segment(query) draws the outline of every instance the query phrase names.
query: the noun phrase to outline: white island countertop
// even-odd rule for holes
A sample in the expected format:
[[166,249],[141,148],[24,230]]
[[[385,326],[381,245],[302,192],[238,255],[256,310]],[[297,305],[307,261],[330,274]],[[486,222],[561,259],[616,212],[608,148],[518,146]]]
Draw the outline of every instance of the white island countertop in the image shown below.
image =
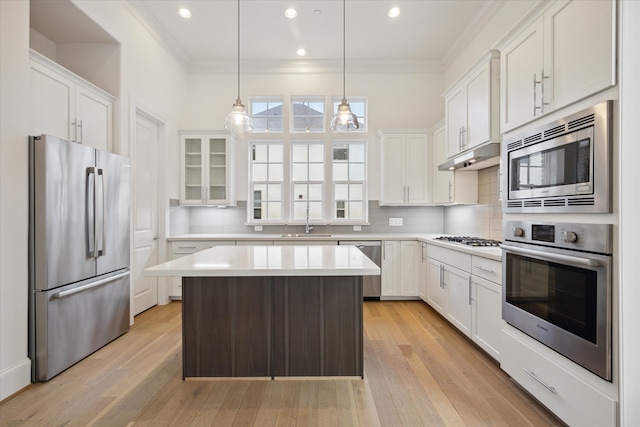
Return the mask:
[[380,268],[355,246],[318,246],[296,245],[298,246],[217,246],[145,269],[145,275],[150,276],[216,277],[263,276],[349,276],[380,275]]

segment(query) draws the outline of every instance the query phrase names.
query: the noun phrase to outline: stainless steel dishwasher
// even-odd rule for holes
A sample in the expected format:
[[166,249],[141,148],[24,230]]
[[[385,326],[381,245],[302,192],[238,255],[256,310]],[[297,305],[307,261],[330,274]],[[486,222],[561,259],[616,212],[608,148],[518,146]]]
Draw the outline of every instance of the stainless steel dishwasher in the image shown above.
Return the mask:
[[[381,241],[339,241],[338,245],[350,245],[358,247],[364,254],[374,262],[377,266],[381,268]],[[365,299],[380,299],[381,293],[381,276],[377,275],[378,276],[363,276],[363,295]]]

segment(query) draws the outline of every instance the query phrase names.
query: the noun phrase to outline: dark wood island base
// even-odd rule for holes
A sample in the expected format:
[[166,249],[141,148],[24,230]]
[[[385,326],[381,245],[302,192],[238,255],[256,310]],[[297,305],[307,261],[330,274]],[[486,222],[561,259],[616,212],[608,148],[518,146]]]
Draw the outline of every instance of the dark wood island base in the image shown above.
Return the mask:
[[363,376],[363,315],[362,276],[250,276],[246,277],[183,277],[183,377],[258,377],[305,376]]

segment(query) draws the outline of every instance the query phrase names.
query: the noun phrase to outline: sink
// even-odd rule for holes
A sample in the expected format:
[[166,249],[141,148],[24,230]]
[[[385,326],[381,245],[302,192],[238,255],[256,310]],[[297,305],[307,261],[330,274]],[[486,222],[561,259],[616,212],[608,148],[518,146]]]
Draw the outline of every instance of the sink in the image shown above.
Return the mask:
[[282,234],[281,237],[287,237],[306,238],[315,238],[322,237],[326,238],[327,237],[331,237],[331,234],[313,234],[309,233],[311,234]]

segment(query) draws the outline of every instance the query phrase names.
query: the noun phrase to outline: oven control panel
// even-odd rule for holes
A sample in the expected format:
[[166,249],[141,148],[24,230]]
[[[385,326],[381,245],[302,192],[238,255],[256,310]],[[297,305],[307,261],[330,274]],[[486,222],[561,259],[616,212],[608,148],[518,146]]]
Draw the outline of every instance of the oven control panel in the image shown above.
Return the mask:
[[612,224],[563,223],[559,222],[552,223],[546,222],[504,220],[503,225],[503,237],[506,242],[518,242],[529,244],[609,254],[612,252]]

